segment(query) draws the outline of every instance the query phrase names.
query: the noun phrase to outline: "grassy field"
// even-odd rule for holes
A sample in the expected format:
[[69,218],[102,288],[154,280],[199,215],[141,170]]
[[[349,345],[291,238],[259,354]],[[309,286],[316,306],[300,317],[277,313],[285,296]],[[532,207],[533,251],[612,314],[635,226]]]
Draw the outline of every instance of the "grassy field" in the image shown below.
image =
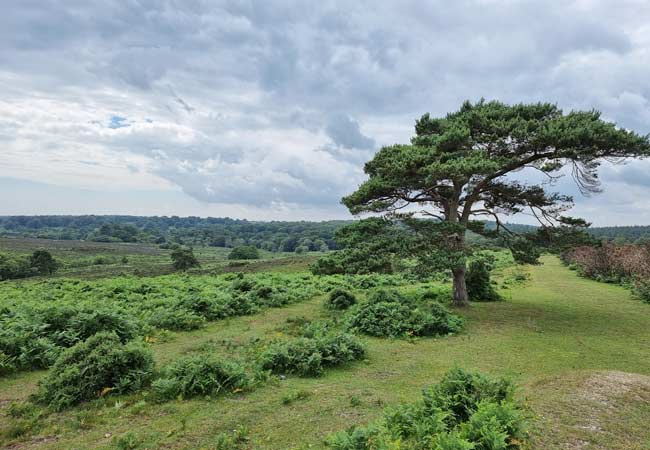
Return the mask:
[[[105,278],[123,275],[153,276],[168,274],[174,271],[170,258],[171,250],[163,249],[153,244],[131,243],[107,243],[73,240],[58,240],[31,238],[0,237],[0,251],[20,255],[29,255],[39,249],[47,249],[63,265],[53,276],[90,279],[97,278]],[[308,269],[309,265],[322,254],[317,252],[301,255],[291,253],[260,251],[261,260],[230,262],[227,258],[231,248],[209,247],[196,247],[193,252],[201,264],[200,268],[192,269],[191,273],[195,273],[254,272],[269,270],[291,272]]]
[[[553,257],[545,257],[541,266],[529,267],[529,281],[514,284],[507,268],[500,284],[507,284],[504,302],[476,304],[461,313],[467,318],[467,329],[459,336],[407,340],[367,339],[368,359],[345,368],[328,370],[323,377],[275,379],[251,392],[214,399],[197,399],[153,405],[141,396],[108,399],[39,418],[37,426],[14,441],[10,434],[20,434],[20,424],[0,415],[0,425],[7,448],[79,449],[94,448],[170,448],[174,449],[217,448],[219,434],[237,431],[248,436],[245,448],[262,449],[323,448],[323,440],[329,433],[378,418],[384,406],[417,399],[422,387],[435,381],[453,365],[511,377],[521,387],[519,395],[529,407],[533,449],[650,449],[650,357],[650,307],[633,299],[624,288],[579,278]],[[207,346],[220,353],[232,353],[252,339],[274,337],[285,331],[288,318],[303,317],[313,319],[325,315],[321,297],[299,304],[214,323],[198,331],[174,334],[169,340],[151,345],[160,364]],[[33,391],[44,372],[31,372],[0,379],[0,408],[5,411],[11,402],[23,400]],[[292,396],[298,400],[286,402]]]

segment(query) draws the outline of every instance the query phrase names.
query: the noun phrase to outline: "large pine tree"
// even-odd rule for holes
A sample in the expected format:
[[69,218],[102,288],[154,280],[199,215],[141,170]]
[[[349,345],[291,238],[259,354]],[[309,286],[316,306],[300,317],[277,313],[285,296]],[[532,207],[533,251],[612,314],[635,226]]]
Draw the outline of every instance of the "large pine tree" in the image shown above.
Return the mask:
[[[562,220],[562,214],[573,204],[570,196],[549,192],[541,184],[529,184],[514,175],[526,168],[537,170],[553,181],[567,166],[581,191],[586,194],[600,191],[597,169],[602,160],[650,156],[650,138],[618,127],[613,123],[604,121],[598,111],[575,111],[565,114],[556,105],[544,103],[509,105],[497,101],[487,102],[482,100],[476,103],[465,102],[459,110],[441,118],[434,118],[426,114],[416,121],[414,136],[409,145],[395,145],[382,148],[364,168],[368,178],[356,191],[342,200],[353,214],[380,213],[389,221],[399,220],[416,237],[408,247],[414,257],[430,267],[441,265],[452,271],[454,284],[454,301],[457,306],[467,305],[468,299],[465,282],[466,264],[465,232],[478,224],[474,220],[486,217],[496,220],[498,229],[503,227],[502,216],[526,211],[534,215],[543,226],[552,226]],[[435,219],[427,221],[415,220],[417,216]]]

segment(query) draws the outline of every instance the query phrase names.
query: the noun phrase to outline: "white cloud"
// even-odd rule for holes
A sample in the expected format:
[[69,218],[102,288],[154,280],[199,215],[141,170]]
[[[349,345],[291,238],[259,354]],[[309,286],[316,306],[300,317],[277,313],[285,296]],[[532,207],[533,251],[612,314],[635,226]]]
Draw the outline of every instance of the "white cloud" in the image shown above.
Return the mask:
[[[363,180],[362,164],[378,146],[408,141],[414,119],[427,111],[438,115],[454,109],[465,99],[494,98],[509,102],[545,100],[567,108],[596,108],[623,126],[645,133],[650,132],[650,64],[649,3],[642,1],[491,1],[350,3],[335,0],[309,5],[293,1],[209,2],[183,3],[168,1],[111,2],[11,1],[0,18],[0,175],[96,192],[138,190],[185,193],[196,214],[235,211],[241,216],[272,217],[274,213],[309,219],[315,210],[339,217],[347,215],[337,200]],[[627,170],[603,172],[607,194],[600,198],[605,205],[620,192],[646,199],[649,187],[642,176],[644,165],[631,164]],[[579,200],[578,208],[593,216],[590,200]],[[634,223],[638,216],[621,212],[617,220]],[[71,204],[53,198],[66,213]]]

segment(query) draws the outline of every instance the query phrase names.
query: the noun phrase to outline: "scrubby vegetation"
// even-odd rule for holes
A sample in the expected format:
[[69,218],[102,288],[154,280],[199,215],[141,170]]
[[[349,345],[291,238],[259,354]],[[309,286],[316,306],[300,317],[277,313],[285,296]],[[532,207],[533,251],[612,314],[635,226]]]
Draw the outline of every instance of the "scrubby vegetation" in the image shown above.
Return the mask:
[[95,399],[108,395],[135,392],[148,385],[153,374],[154,363],[152,353],[137,343],[123,344],[115,333],[98,333],[66,350],[58,358],[48,374],[42,381],[34,398],[36,402],[44,404],[56,410],[60,410],[84,401]]
[[260,257],[259,252],[257,248],[253,246],[238,246],[233,248],[229,254],[227,259],[234,260],[244,260],[259,259]]
[[55,272],[59,267],[59,263],[52,257],[51,253],[46,250],[36,250],[33,254],[27,257],[20,255],[4,253],[0,253],[0,281],[12,279],[16,279],[39,275],[49,275]]
[[347,309],[357,303],[356,297],[352,293],[348,291],[343,289],[338,288],[331,291],[328,296],[327,305],[330,309],[343,310]]
[[504,379],[491,379],[481,374],[455,369],[448,372],[439,383],[424,389],[421,399],[415,403],[387,408],[382,419],[365,427],[355,427],[349,431],[337,433],[329,437],[327,445],[334,450],[376,450],[394,448],[409,450],[433,449],[438,450],[478,449],[483,450],[513,450],[522,448],[526,439],[525,414],[521,406],[513,399],[513,385]]
[[287,342],[276,342],[263,352],[260,358],[260,364],[263,370],[269,370],[278,374],[293,374],[301,376],[319,376],[325,368],[339,366],[365,357],[365,349],[361,342],[354,336],[344,333],[318,333],[311,337],[300,337]]
[[198,396],[212,396],[224,392],[240,391],[250,386],[251,378],[246,372],[242,365],[232,361],[223,360],[211,354],[198,354],[180,358],[162,370],[161,377],[152,382],[153,393],[156,399],[161,401]]
[[625,284],[631,286],[637,297],[650,304],[650,246],[630,244],[619,245],[604,243],[599,246],[581,246],[566,251],[563,255],[563,260],[568,264],[578,269],[579,273],[583,276],[601,281]]
[[468,265],[468,270],[466,276],[466,285],[469,299],[472,301],[498,301],[500,297],[491,282],[491,270],[493,269],[494,259],[482,256],[471,261]]
[[347,319],[349,328],[354,331],[372,336],[383,337],[424,336],[444,335],[457,332],[461,329],[463,322],[461,318],[448,312],[445,307],[435,302],[419,302],[414,298],[403,295],[396,291],[380,290],[372,293],[367,300],[351,310]]
[[195,256],[192,248],[184,248],[178,247],[172,251],[171,256],[172,262],[175,269],[183,271],[200,265],[198,261]]
[[351,276],[316,277],[306,274],[285,274],[264,273],[247,275],[239,274],[226,274],[215,277],[205,276],[171,275],[152,279],[129,277],[117,277],[109,280],[87,281],[59,279],[27,284],[4,284],[0,290],[0,374],[16,370],[48,368],[63,350],[101,331],[114,332],[124,341],[153,333],[157,330],[185,331],[198,329],[208,322],[235,316],[252,314],[269,307],[280,307],[340,288],[355,289],[402,285],[408,281],[400,276],[372,275],[355,277]]

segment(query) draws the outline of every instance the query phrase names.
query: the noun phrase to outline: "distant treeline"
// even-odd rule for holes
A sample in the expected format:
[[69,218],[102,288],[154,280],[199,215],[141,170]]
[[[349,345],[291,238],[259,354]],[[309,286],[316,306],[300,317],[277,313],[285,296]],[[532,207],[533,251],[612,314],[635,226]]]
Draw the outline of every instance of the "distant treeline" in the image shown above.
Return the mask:
[[[598,227],[589,227],[586,231],[596,238],[609,241],[614,241],[619,244],[628,243],[650,243],[650,225],[637,225],[633,226],[620,226]],[[521,234],[534,232],[538,227],[532,225],[518,224],[506,224],[509,230],[515,233]],[[493,229],[497,225],[493,222],[486,222],[486,229]]]
[[[69,240],[86,240],[102,242],[137,242],[141,243],[199,245],[219,247],[235,247],[241,245],[252,245],[263,250],[292,252],[332,250],[338,248],[333,236],[336,230],[352,221],[341,220],[316,222],[298,221],[293,222],[279,221],[263,222],[224,218],[176,217],[156,216],[152,217],[109,215],[58,216],[0,216],[0,235]],[[619,243],[639,243],[650,242],[650,226],[589,227],[588,232],[596,237]],[[537,227],[523,224],[506,224],[509,230],[520,234],[534,232]],[[486,229],[494,228],[494,222],[486,222]]]
[[349,221],[307,222],[303,221],[289,222],[280,221],[262,222],[224,218],[179,217],[149,217],[108,215],[104,216],[87,215],[83,216],[0,216],[0,235],[69,240],[87,240],[101,242],[131,242],[165,244],[201,245],[219,247],[235,247],[241,245],[253,245],[258,248],[271,251],[325,251],[337,248],[334,238],[334,232]]

